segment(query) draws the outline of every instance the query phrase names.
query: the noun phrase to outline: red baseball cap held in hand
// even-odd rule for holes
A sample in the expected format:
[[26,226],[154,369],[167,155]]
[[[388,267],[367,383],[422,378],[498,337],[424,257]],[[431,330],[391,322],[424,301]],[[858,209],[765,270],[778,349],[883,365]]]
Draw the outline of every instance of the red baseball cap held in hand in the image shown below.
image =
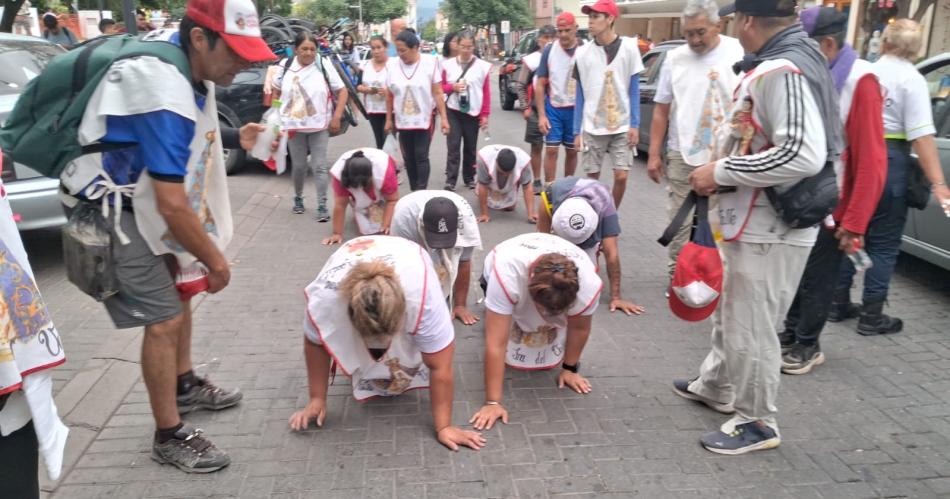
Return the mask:
[[250,62],[260,62],[277,60],[277,58],[261,37],[258,15],[252,0],[190,0],[187,5],[186,15],[198,24],[219,34],[228,46],[241,58]]
[[673,314],[686,321],[700,321],[710,316],[717,307],[722,292],[723,278],[723,265],[708,220],[708,198],[699,196],[693,191],[688,196],[658,242],[667,247],[695,207],[695,223],[690,240],[682,249],[678,255],[668,294],[668,303]]
[[582,11],[585,15],[589,15],[592,12],[596,12],[606,14],[618,18],[620,17],[619,10],[614,0],[598,0],[592,5],[586,5],[582,7]]

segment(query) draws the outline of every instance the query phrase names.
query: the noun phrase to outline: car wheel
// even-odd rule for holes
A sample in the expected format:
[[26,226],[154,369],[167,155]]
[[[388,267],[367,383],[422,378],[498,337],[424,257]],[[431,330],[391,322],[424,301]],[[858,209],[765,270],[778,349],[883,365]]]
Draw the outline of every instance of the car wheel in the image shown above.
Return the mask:
[[[246,159],[245,151],[238,149],[225,149],[223,151],[223,160],[225,167],[226,174],[231,175],[236,173],[242,169],[245,163]],[[234,127],[227,119],[219,116],[219,127]]]

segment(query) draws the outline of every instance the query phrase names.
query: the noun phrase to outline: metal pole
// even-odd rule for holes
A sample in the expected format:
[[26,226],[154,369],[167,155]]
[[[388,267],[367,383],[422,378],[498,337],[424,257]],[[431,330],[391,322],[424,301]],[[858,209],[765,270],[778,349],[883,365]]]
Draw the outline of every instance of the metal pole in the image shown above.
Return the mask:
[[127,34],[138,35],[137,28],[137,20],[133,3],[133,0],[123,0],[123,17],[125,22]]

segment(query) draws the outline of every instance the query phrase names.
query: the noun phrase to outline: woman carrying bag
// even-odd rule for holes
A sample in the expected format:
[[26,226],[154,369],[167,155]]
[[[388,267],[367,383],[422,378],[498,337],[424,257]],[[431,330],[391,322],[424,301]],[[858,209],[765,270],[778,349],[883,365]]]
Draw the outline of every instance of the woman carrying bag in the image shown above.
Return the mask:
[[[345,103],[349,97],[343,82],[330,61],[318,56],[317,40],[309,31],[301,31],[295,39],[294,57],[287,62],[274,82],[281,100],[280,114],[283,132],[288,134],[288,147],[291,158],[295,193],[293,213],[304,214],[303,191],[304,179],[308,168],[314,172],[317,196],[317,207],[316,214],[318,222],[327,222],[330,216],[327,206],[327,193],[329,188],[327,150],[329,135],[339,133],[345,109],[344,105],[334,106],[334,102]],[[310,154],[309,165],[307,159]]]
[[[462,163],[463,182],[471,189],[475,189],[475,164],[479,128],[487,128],[490,111],[490,77],[492,65],[474,56],[475,42],[473,33],[467,30],[458,34],[456,38],[459,52],[457,57],[449,58],[444,61],[442,76],[442,87],[448,98],[446,102],[451,130],[447,138],[446,189],[454,192],[458,177],[460,159]],[[464,147],[460,157],[459,147]]]

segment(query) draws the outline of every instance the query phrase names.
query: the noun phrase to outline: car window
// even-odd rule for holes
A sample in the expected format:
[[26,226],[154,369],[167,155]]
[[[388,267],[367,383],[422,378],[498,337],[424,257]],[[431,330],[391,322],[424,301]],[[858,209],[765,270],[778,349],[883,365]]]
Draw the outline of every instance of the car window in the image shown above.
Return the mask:
[[938,130],[938,136],[946,137],[950,136],[950,62],[942,66],[931,70],[924,75],[926,79],[932,105],[932,111],[936,126]]
[[654,52],[652,53],[648,53],[643,59],[644,70],[640,74],[640,79],[641,83],[645,83],[653,81],[654,77],[658,72],[660,66],[659,62],[664,52]]
[[5,42],[0,45],[0,95],[17,95],[21,93],[28,82],[41,73],[52,58],[64,52],[60,47],[51,44],[32,42]]

